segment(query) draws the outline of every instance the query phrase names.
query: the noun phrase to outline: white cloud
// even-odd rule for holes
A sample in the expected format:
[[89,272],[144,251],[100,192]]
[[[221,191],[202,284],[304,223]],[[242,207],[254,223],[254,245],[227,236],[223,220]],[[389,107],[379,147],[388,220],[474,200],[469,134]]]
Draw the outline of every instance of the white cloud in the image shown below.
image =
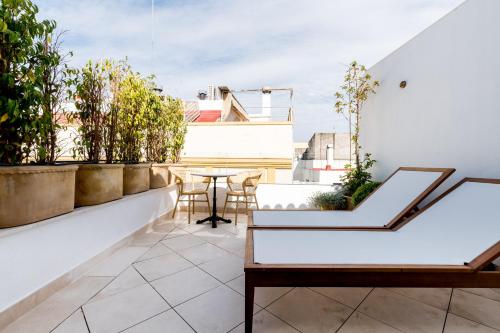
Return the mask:
[[234,89],[257,88],[266,85],[295,88],[294,104],[296,113],[295,135],[297,140],[306,140],[316,131],[345,130],[346,126],[332,111],[334,101],[333,94],[342,79],[344,65],[355,59],[369,66],[375,63],[459,4],[463,0],[331,0],[303,1],[270,0],[250,1],[239,0],[179,1],[157,0],[154,21],[154,59],[151,50],[151,2],[147,0],[100,1],[96,0],[42,0],[37,2],[42,16],[57,20],[61,30],[68,30],[65,46],[75,52],[74,64],[82,64],[87,60],[105,57],[122,58],[127,57],[135,69],[144,73],[154,73],[167,92],[176,96],[189,99],[194,97],[198,89],[203,89],[209,84],[226,85]]

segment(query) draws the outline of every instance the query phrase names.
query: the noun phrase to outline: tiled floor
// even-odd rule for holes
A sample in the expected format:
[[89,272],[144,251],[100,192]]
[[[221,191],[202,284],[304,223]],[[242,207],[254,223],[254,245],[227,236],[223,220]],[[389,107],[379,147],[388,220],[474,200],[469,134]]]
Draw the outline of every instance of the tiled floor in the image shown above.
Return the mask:
[[[54,295],[5,329],[4,333],[103,333],[124,332],[128,333],[191,332],[244,332],[244,285],[243,262],[245,242],[245,215],[240,216],[238,226],[224,224],[214,230],[208,225],[187,224],[186,216],[182,214],[174,219],[163,219],[87,272],[85,276]],[[343,288],[257,288],[255,296],[254,332],[447,332],[498,332],[500,328],[500,289],[461,289]]]

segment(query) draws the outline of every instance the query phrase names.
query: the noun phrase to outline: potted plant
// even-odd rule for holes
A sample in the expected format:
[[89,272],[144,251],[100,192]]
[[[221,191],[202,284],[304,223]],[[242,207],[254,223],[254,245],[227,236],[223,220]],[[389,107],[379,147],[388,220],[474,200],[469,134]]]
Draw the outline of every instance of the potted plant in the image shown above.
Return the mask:
[[149,169],[152,163],[139,163],[142,159],[146,128],[146,116],[152,106],[150,100],[153,87],[150,80],[141,77],[139,73],[135,73],[129,72],[121,82],[117,98],[118,102],[118,133],[119,137],[118,148],[118,153],[119,159],[125,163],[123,175],[123,194],[126,195],[145,191],[149,189],[150,185],[150,180]]
[[168,169],[172,162],[176,162],[179,150],[176,145],[183,144],[186,131],[182,102],[169,96],[159,96],[153,93],[150,98],[151,107],[147,115],[146,148],[146,160],[153,162],[150,169],[150,189],[165,187],[170,183],[170,177]]
[[346,210],[347,206],[346,198],[344,194],[343,189],[332,192],[317,192],[312,195],[309,199],[309,205],[315,207],[319,208],[322,210]]
[[56,139],[57,123],[56,114],[61,104],[66,83],[64,63],[65,56],[59,53],[58,39],[52,40],[56,24],[52,21],[37,21],[38,8],[29,0],[21,0],[13,2],[3,2],[0,8],[0,140],[0,215],[0,228],[17,226],[34,222],[72,211],[74,207],[73,197],[76,166],[68,165],[55,165],[58,144]]
[[370,154],[365,154],[365,159],[361,160],[361,147],[359,143],[360,131],[361,110],[369,95],[375,93],[375,88],[379,86],[379,82],[372,79],[365,66],[359,64],[354,60],[349,66],[344,77],[344,82],[340,88],[340,91],[335,93],[336,101],[334,109],[336,113],[342,114],[349,123],[349,132],[351,141],[350,150],[352,146],[355,152],[349,156],[354,156],[354,165],[350,164],[346,165],[347,172],[341,180],[346,190],[346,194],[348,202],[348,210],[353,208],[351,197],[358,187],[362,185],[367,181],[371,179],[371,175],[367,170],[375,164],[375,160],[371,160]]
[[[75,72],[75,88],[74,95],[76,110],[76,117],[79,124],[79,135],[75,141],[75,150],[74,155],[84,159],[85,163],[80,164],[76,178],[75,205],[80,206],[95,205],[121,198],[123,194],[123,164],[113,164],[113,156],[117,139],[116,135],[117,129],[117,104],[115,96],[118,84],[126,67],[122,64],[117,65],[108,60],[98,62],[89,61],[83,68]],[[99,163],[104,151],[106,155],[106,163]]]

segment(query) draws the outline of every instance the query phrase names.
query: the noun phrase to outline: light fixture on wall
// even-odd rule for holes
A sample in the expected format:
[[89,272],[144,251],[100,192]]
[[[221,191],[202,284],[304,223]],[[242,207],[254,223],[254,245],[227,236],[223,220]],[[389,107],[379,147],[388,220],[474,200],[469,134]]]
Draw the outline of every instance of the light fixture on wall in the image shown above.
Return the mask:
[[404,89],[406,87],[407,83],[406,81],[401,81],[399,87],[400,85],[400,88]]

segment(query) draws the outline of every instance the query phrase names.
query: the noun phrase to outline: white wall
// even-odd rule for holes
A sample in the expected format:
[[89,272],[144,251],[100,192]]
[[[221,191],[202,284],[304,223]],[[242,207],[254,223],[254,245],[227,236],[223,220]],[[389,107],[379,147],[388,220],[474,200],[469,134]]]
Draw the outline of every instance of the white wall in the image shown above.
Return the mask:
[[[370,69],[375,79],[380,80],[381,85],[377,90],[377,94],[371,97],[366,105],[361,125],[361,143],[365,151],[373,153],[373,157],[378,161],[375,170],[376,177],[383,179],[399,166],[455,167],[457,171],[441,190],[465,176],[500,178],[500,82],[500,0],[469,0]],[[407,80],[407,88],[401,89],[398,83]]]
[[252,123],[245,124],[240,122],[231,124],[231,123],[192,124],[188,124],[184,148],[182,152],[182,157],[219,157],[242,158],[293,158],[293,132],[291,124],[258,124]]

